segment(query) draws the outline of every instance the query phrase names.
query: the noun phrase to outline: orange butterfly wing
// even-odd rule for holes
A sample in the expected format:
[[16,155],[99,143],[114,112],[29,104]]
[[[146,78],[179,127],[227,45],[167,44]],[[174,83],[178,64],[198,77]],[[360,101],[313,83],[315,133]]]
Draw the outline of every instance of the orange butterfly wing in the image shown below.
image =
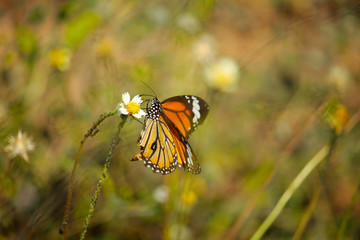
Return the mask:
[[167,99],[161,103],[164,113],[177,128],[185,138],[188,138],[193,131],[197,129],[197,126],[201,124],[204,120],[208,114],[209,108],[208,104],[202,99],[195,96],[190,96],[184,95],[182,96],[177,96]]
[[172,133],[177,153],[177,165],[180,167],[184,167],[184,169],[195,174],[199,174],[201,172],[201,168],[200,165],[196,159],[196,158],[190,145],[187,140],[175,126],[174,123],[167,118],[167,116],[164,116],[164,118],[169,127],[169,128]]
[[137,155],[131,160],[142,160],[147,167],[158,173],[166,174],[170,173],[176,169],[177,163],[177,153],[175,141],[170,130],[165,122],[162,117],[159,117],[160,120],[146,119],[144,127],[139,137],[138,144],[141,148],[141,152]]

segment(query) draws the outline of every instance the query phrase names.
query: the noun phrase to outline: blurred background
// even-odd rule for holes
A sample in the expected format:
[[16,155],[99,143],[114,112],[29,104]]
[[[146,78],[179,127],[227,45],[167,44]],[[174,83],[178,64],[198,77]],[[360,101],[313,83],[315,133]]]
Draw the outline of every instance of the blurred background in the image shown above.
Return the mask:
[[[256,1],[224,0],[185,1],[89,0],[79,1],[1,0],[0,8],[0,239],[62,239],[58,233],[64,214],[67,189],[73,164],[81,139],[100,114],[114,110],[121,100],[121,94],[127,91],[132,95],[153,93],[141,82],[147,83],[161,100],[177,95],[196,95],[206,100],[211,108],[208,117],[189,140],[202,167],[202,174],[193,176],[179,169],[167,176],[155,174],[141,163],[128,161],[140,151],[136,141],[143,125],[135,121],[127,123],[121,133],[121,142],[117,145],[86,239],[249,239],[269,214],[290,183],[322,146],[330,144],[332,151],[322,164],[304,181],[266,233],[263,239],[360,239],[360,204],[358,200],[359,185],[360,129],[358,124],[360,100],[360,3],[354,0],[287,0]],[[109,144],[120,120],[117,115],[102,122],[96,136],[88,139],[83,149],[76,175],[69,226],[68,239],[78,239],[98,180],[101,174]]]

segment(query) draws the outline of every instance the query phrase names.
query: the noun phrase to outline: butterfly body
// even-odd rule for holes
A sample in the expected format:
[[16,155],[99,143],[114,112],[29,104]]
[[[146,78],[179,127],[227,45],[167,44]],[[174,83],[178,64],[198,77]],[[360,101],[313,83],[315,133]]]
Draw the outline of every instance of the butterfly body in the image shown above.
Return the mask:
[[155,173],[168,174],[174,171],[178,167],[184,167],[184,169],[198,175],[201,171],[200,166],[196,159],[192,149],[187,139],[194,130],[196,130],[197,126],[203,122],[207,115],[209,110],[208,104],[199,97],[183,95],[172,97],[161,102],[157,98],[153,98],[150,106],[147,110],[147,114],[144,123],[144,127],[139,137],[138,144],[140,147],[140,153],[135,156],[132,160],[142,160],[147,168],[151,168]]

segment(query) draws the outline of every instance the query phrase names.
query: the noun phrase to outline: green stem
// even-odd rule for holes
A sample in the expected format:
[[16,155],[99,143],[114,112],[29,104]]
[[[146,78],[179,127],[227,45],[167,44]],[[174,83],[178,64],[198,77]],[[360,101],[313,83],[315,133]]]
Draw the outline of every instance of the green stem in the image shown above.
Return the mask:
[[102,121],[106,119],[106,118],[116,114],[116,110],[114,111],[102,114],[96,122],[94,122],[92,126],[84,136],[80,143],[80,146],[78,150],[76,158],[74,163],[70,180],[68,192],[66,206],[63,221],[58,233],[63,234],[63,240],[66,240],[67,234],[67,224],[68,224],[70,208],[72,199],[73,187],[75,176],[76,169],[78,164],[81,152],[86,141],[89,136],[95,136],[95,135],[98,131],[98,127]]
[[[350,203],[347,208],[344,216],[340,225],[340,227],[337,234],[337,239],[340,240],[344,239],[344,237],[348,221],[353,213],[353,210],[356,204],[356,203],[359,199],[360,185],[360,181],[358,181],[357,189],[355,191],[353,195]],[[345,128],[345,133],[346,133],[350,132],[353,127],[359,122],[360,116],[360,110],[358,110],[349,121],[346,127]]]
[[305,134],[314,126],[323,110],[324,104],[321,104],[316,110],[316,111],[312,113],[306,122],[300,130],[294,135],[280,155],[273,169],[268,175],[262,184],[250,198],[246,202],[243,209],[233,225],[226,236],[225,235],[225,240],[231,240],[235,239],[238,234],[243,226],[254,210],[258,201],[260,197],[263,192],[272,181],[283,164],[288,159],[290,155],[299,144]]
[[119,142],[119,135],[120,131],[126,122],[127,116],[121,115],[122,116],[122,120],[119,124],[118,128],[116,132],[112,138],[107,155],[103,170],[101,175],[98,181],[96,190],[95,191],[94,195],[90,204],[88,215],[86,217],[83,229],[80,238],[80,240],[84,239],[87,232],[91,217],[93,216],[97,201],[99,194],[101,189],[108,170],[110,165],[113,152],[116,146]]
[[358,182],[358,186],[353,195],[351,201],[346,210],[345,214],[343,218],[339,229],[337,235],[337,239],[339,240],[343,240],[348,222],[351,216],[354,212],[354,208],[356,204],[359,199],[360,184]]
[[317,185],[317,186],[314,191],[312,198],[309,205],[306,210],[295,233],[292,239],[293,240],[297,240],[301,239],[302,235],[303,234],[308,223],[314,210],[319,198],[321,190],[320,185]]
[[272,211],[265,220],[252,237],[251,240],[257,240],[261,238],[265,233],[281,212],[298,187],[301,185],[306,178],[323,159],[325,158],[329,151],[329,146],[324,146],[306,165],[296,177],[290,185],[283,194]]
[[1,178],[1,182],[2,184],[0,184],[0,195],[2,191],[3,182],[4,183],[5,181],[3,180],[5,180],[9,171],[14,158],[10,158],[7,164],[6,169],[5,169],[2,177]]

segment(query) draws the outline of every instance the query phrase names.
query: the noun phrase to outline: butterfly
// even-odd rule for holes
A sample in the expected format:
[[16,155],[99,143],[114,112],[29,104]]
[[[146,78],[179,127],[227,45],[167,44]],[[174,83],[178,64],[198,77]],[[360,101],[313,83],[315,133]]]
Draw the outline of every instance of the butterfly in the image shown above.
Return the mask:
[[209,110],[209,105],[202,99],[196,96],[184,95],[182,96],[175,96],[167,99],[161,102],[156,97],[152,99],[150,107],[147,107],[147,113],[144,122],[144,126],[140,134],[138,141],[140,148],[140,153],[130,160],[135,161],[139,160],[144,162],[145,166],[152,169],[156,173],[160,173],[164,175],[171,173],[178,167],[182,167],[187,171],[197,174],[201,173],[201,168],[187,139],[193,131],[197,129],[197,126],[203,122],[207,115]]

